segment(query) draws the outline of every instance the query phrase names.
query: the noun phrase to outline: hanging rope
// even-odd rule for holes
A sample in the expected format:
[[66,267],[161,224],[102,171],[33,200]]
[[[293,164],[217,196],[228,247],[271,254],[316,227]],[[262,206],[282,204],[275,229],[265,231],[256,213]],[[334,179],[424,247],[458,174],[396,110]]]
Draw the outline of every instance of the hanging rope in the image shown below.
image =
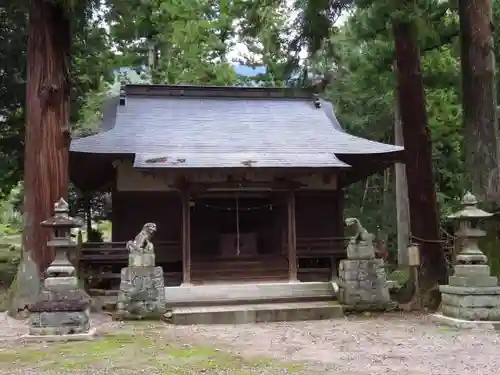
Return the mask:
[[239,213],[239,199],[237,195],[236,198],[236,236],[237,256],[241,255],[240,254],[240,232]]

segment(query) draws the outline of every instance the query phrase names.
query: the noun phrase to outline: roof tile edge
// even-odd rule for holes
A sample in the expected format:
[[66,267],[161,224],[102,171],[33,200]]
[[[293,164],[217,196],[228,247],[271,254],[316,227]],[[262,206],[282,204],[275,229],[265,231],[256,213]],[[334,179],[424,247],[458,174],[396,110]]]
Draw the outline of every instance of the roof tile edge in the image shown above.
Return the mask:
[[127,84],[125,88],[126,95],[141,96],[158,96],[191,97],[201,97],[205,98],[209,97],[224,98],[254,98],[269,99],[273,98],[296,99],[306,99],[313,100],[314,89],[281,88],[269,87],[247,87],[225,86],[180,85],[161,85],[139,84]]

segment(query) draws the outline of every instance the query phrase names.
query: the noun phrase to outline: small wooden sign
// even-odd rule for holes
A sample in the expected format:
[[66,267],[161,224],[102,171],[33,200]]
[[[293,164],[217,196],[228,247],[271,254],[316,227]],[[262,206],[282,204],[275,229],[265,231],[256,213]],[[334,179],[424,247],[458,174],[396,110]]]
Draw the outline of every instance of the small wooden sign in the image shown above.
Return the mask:
[[411,268],[412,267],[420,266],[420,248],[418,244],[417,244],[411,243],[413,244],[408,245],[407,249],[408,253],[408,264]]

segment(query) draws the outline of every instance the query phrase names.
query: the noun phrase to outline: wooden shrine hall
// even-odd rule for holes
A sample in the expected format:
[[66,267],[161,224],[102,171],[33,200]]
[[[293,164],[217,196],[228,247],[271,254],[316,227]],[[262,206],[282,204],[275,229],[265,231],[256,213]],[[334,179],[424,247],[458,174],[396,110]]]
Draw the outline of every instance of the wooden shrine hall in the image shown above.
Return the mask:
[[157,223],[157,232],[154,240],[157,264],[163,266],[167,285],[277,280],[326,281],[335,277],[338,261],[346,256],[343,235],[343,187],[382,170],[402,158],[403,148],[356,137],[345,132],[335,117],[331,104],[320,99],[310,91],[285,88],[126,85],[118,97],[110,99],[106,105],[101,133],[71,141],[70,174],[73,183],[83,194],[95,191],[112,192],[112,243],[83,243],[80,259],[84,267],[97,269],[100,275],[119,275],[120,268],[126,265],[125,243],[136,235],[147,221]]

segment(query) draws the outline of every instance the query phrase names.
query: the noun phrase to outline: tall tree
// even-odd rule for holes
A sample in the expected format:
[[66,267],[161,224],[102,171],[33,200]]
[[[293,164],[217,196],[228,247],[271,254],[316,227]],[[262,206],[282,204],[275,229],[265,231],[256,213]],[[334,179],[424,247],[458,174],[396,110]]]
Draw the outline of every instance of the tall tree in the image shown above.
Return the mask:
[[[420,63],[420,51],[414,17],[416,7],[413,0],[400,0],[401,6],[394,19],[393,24],[397,69],[397,88],[400,113],[403,130],[403,137],[406,154],[406,165],[410,214],[411,235],[421,244],[423,284],[425,289],[430,290],[438,284],[446,283],[447,269],[446,262],[440,241],[438,212],[435,185],[432,164],[432,148],[426,108],[423,80]],[[436,293],[433,303],[437,307],[439,293]]]
[[466,164],[468,174],[470,178],[470,186],[476,195],[482,199],[491,202],[500,200],[499,160],[500,154],[498,139],[497,104],[495,77],[495,59],[493,45],[492,0],[477,0],[473,1],[459,0],[462,77],[462,97],[465,127]]
[[70,139],[69,108],[71,91],[69,70],[70,64],[71,32],[70,15],[65,4],[61,1],[41,0],[31,0],[29,10],[27,57],[26,118],[24,171],[25,199],[24,203],[25,225],[23,233],[23,245],[26,251],[31,251],[40,270],[44,270],[53,259],[52,250],[46,245],[50,235],[48,230],[40,228],[40,222],[51,216],[54,202],[59,198],[66,198],[68,191],[68,148]]

